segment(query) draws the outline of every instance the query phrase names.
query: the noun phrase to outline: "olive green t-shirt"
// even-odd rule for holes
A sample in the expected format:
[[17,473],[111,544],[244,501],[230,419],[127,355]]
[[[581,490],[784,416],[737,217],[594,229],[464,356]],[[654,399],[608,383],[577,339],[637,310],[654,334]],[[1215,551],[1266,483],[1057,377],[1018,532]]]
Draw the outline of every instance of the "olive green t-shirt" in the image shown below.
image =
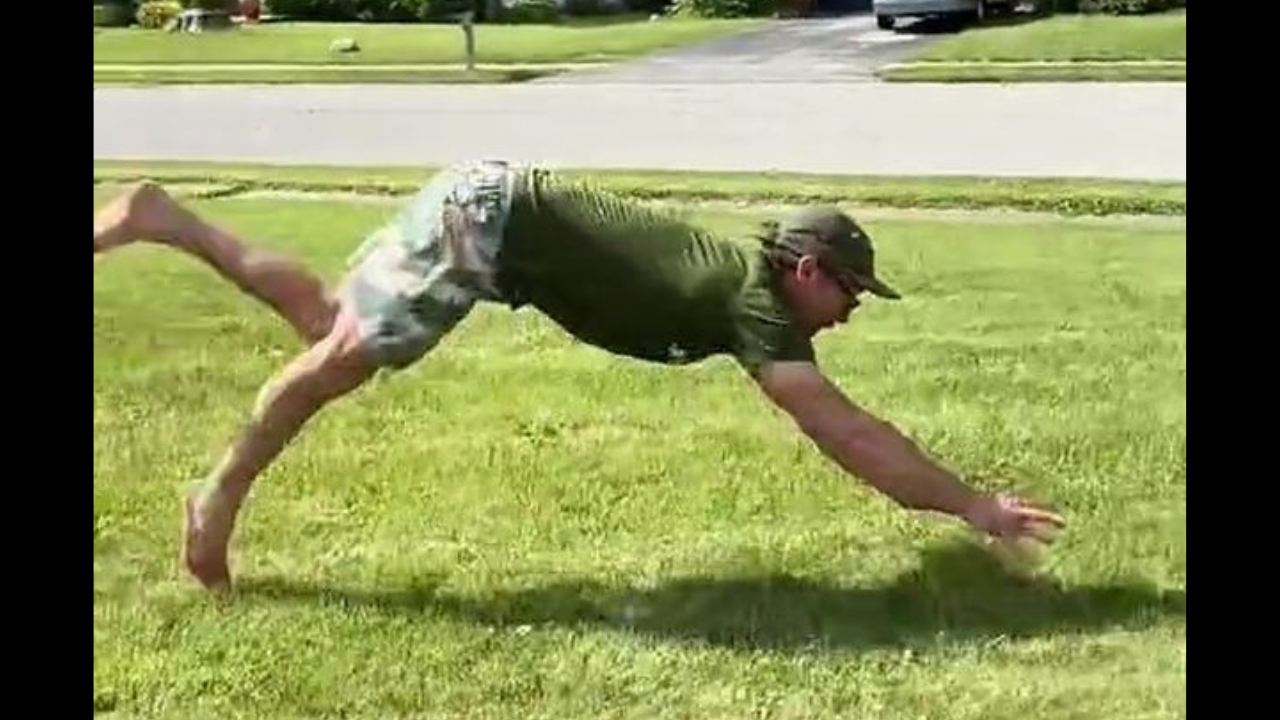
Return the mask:
[[498,280],[514,306],[533,305],[581,340],[618,354],[666,364],[690,363],[722,352],[733,356],[750,373],[773,361],[813,361],[813,350],[809,337],[796,328],[757,243],[723,238],[667,214],[560,177],[547,170],[524,170],[517,180],[499,261]]

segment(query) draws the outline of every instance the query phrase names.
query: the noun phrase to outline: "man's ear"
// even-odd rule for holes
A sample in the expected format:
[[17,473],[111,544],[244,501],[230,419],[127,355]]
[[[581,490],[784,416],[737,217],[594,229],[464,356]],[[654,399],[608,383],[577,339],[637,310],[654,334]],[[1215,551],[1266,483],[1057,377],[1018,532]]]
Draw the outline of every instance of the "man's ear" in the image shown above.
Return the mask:
[[817,258],[812,255],[803,255],[797,262],[795,268],[795,273],[798,279],[806,280],[810,280],[819,270]]

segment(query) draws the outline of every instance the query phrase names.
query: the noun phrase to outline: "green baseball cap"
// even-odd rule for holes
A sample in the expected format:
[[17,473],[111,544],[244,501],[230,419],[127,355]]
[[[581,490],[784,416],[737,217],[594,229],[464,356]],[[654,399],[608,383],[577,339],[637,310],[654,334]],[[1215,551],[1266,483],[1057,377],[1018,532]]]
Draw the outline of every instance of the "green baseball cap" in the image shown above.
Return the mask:
[[798,211],[779,226],[776,243],[797,253],[815,255],[823,268],[839,276],[842,283],[850,281],[879,297],[898,300],[902,296],[876,276],[874,250],[869,235],[848,215],[833,207],[815,207]]

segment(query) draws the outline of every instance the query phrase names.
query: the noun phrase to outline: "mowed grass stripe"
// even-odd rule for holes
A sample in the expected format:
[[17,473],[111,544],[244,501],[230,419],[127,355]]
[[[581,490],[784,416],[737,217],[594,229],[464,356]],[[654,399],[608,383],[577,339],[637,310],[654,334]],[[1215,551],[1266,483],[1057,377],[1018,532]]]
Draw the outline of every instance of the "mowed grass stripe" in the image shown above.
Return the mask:
[[[770,173],[677,172],[642,170],[561,170],[564,174],[591,182],[601,188],[643,199],[682,201],[722,201],[742,203],[799,203],[822,202],[885,207],[939,209],[1005,209],[1077,216],[1131,214],[1186,215],[1186,183],[1048,178],[901,177]],[[438,168],[368,167],[338,169],[313,166],[281,166],[229,163],[94,161],[94,185],[118,184],[148,178],[167,183],[220,186],[220,195],[272,191],[404,196],[413,193]]]

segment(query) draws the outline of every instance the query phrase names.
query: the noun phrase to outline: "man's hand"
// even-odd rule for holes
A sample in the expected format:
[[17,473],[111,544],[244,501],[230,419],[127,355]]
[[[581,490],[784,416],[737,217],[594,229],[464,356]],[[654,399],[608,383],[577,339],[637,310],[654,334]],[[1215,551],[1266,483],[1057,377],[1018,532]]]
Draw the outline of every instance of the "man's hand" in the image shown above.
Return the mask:
[[1015,541],[1029,538],[1045,544],[1052,543],[1057,531],[1065,527],[1065,520],[1060,516],[1037,504],[1022,498],[1003,494],[978,498],[963,514],[963,519],[976,529],[997,540],[1010,540]]

